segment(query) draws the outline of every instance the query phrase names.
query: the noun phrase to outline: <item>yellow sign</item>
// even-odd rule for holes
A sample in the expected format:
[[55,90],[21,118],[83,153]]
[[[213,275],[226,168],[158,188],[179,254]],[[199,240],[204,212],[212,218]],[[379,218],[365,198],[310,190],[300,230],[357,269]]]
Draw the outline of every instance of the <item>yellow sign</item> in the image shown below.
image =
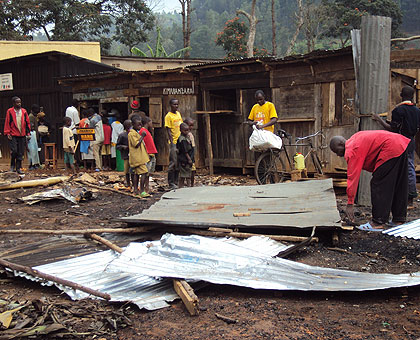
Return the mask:
[[78,128],[77,130],[77,134],[79,135],[86,134],[95,134],[95,129],[93,128]]
[[94,141],[95,139],[95,129],[91,128],[78,128],[77,130],[77,134],[80,140],[83,141]]
[[79,140],[84,141],[93,141],[95,140],[94,135],[79,135]]

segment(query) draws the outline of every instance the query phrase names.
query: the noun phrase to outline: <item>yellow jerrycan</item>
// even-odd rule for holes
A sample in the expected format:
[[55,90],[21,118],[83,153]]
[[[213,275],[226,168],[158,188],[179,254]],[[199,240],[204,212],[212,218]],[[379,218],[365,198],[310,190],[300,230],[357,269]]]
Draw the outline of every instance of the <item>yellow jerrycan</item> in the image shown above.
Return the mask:
[[301,170],[305,169],[305,157],[300,153],[296,153],[294,156],[294,168],[297,170]]

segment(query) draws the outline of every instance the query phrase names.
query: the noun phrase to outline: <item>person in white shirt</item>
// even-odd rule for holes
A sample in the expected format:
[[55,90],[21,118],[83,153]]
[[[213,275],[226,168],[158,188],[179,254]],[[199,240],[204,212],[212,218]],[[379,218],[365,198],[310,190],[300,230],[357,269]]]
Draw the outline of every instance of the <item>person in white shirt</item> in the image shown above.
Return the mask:
[[78,126],[80,122],[80,118],[79,113],[77,107],[79,106],[79,102],[77,99],[73,99],[72,104],[71,106],[67,107],[65,114],[65,116],[71,118],[72,122],[71,123],[70,129],[72,129],[73,134],[76,134],[77,133],[76,129]]
[[[77,129],[79,126],[80,121],[80,117],[78,109],[79,105],[79,101],[77,99],[73,99],[72,104],[71,106],[67,107],[66,111],[65,112],[65,117],[69,117],[71,120],[71,124],[70,129],[72,130],[74,138],[75,143],[77,144]],[[78,168],[78,165],[80,161],[80,152],[78,147],[77,150],[74,150],[74,155],[76,168]]]

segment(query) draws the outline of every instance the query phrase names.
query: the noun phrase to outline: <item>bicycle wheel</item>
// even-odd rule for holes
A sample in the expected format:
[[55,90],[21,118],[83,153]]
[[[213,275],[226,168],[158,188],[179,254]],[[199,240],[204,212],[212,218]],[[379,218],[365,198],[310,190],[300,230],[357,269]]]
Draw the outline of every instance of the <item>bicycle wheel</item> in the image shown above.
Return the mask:
[[254,168],[254,173],[258,184],[269,184],[281,182],[285,180],[286,176],[285,167],[283,162],[280,158],[278,153],[274,153],[271,151],[266,151],[257,158]]

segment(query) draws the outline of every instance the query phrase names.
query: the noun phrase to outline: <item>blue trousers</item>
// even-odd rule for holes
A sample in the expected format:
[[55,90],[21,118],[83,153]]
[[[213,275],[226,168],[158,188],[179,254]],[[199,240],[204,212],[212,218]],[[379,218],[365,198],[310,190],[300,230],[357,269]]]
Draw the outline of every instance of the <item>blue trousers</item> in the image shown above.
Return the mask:
[[415,142],[414,137],[409,144],[407,148],[408,170],[408,196],[409,198],[413,198],[417,197],[416,180],[416,176],[414,160],[415,144]]

